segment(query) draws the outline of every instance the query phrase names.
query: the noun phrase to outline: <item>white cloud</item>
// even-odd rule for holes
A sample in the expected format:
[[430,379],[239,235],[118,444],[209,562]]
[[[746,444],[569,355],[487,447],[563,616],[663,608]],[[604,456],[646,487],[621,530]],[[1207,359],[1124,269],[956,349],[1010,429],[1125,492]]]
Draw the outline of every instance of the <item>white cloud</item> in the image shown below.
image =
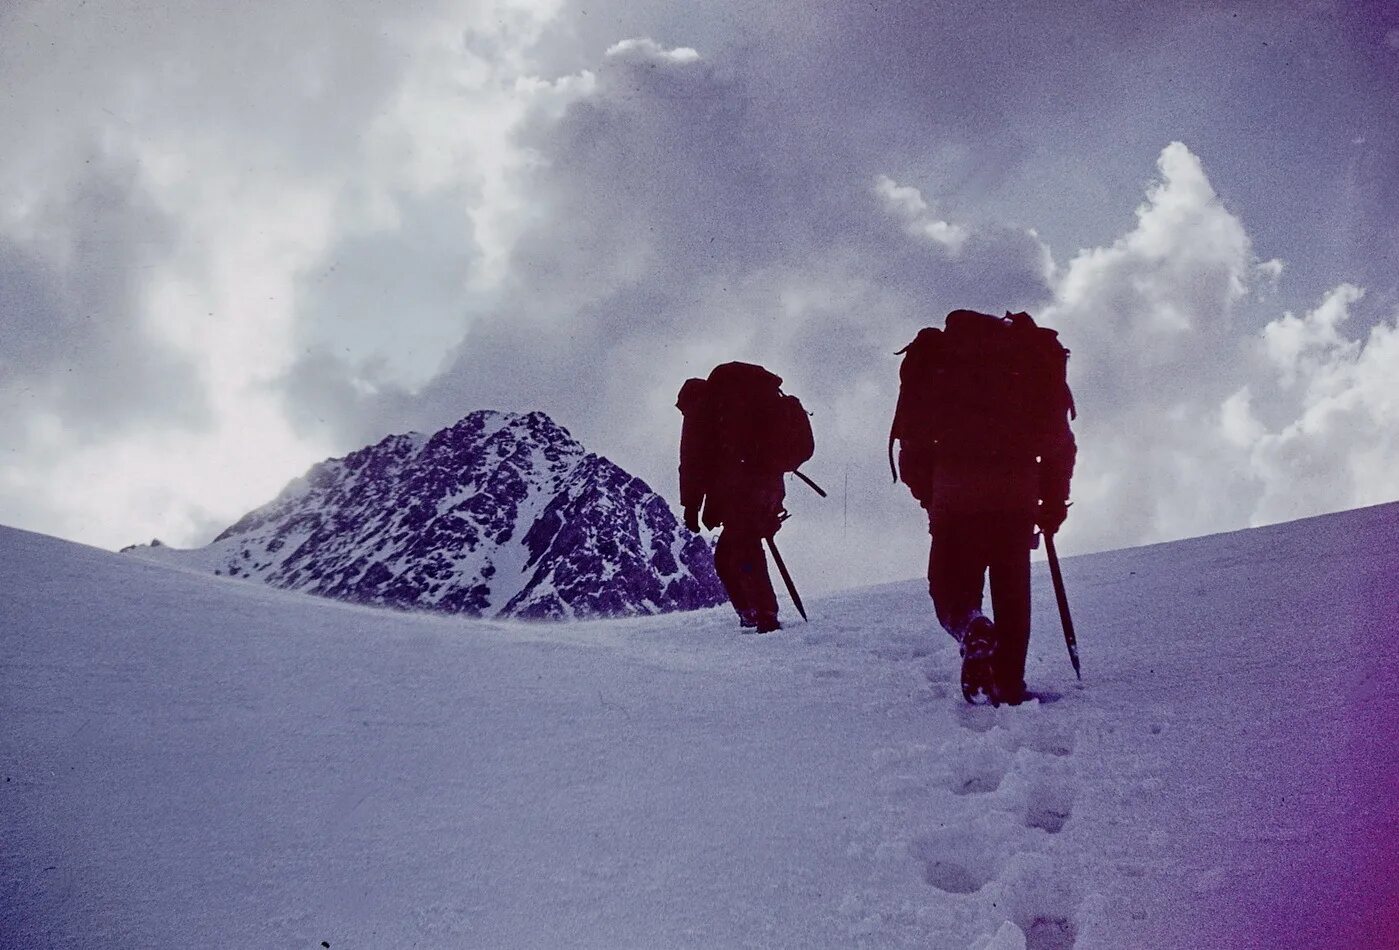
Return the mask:
[[961,250],[969,236],[968,229],[938,218],[932,214],[930,207],[918,188],[902,186],[887,176],[881,175],[875,179],[875,192],[884,202],[889,212],[904,221],[908,233],[927,239],[942,247],[950,255],[955,255]]
[[[1180,142],[1167,146],[1132,227],[1058,265],[1034,230],[997,221],[983,200],[1035,153],[987,116],[975,78],[953,62],[930,65],[914,45],[896,50],[918,81],[890,101],[885,77],[830,56],[846,44],[771,50],[706,45],[700,34],[646,21],[569,45],[557,68],[533,46],[555,6],[446,0],[392,12],[371,3],[356,16],[313,2],[284,21],[275,3],[219,15],[139,17],[140,3],[95,5],[133,22],[133,36],[79,43],[0,73],[18,93],[0,100],[0,120],[20,145],[0,155],[0,248],[17,247],[7,273],[47,276],[73,300],[108,299],[103,317],[131,346],[67,327],[113,360],[86,360],[121,432],[102,433],[74,404],[85,390],[35,373],[24,391],[0,387],[10,452],[0,458],[0,520],[112,545],[157,535],[180,543],[264,500],[307,463],[400,429],[436,427],[476,408],[543,409],[663,492],[674,493],[677,384],[727,358],[770,364],[815,413],[819,444],[811,472],[844,498],[821,504],[797,492],[787,557],[811,590],[916,573],[927,546],[919,508],[887,478],[882,452],[898,376],[893,351],[952,308],[1032,309],[1072,347],[1082,458],[1066,546],[1079,550],[1236,526],[1288,510],[1288,498],[1314,509],[1381,495],[1393,482],[1392,327],[1351,341],[1345,316],[1364,302],[1340,290],[1310,315],[1250,325],[1286,273],[1280,260],[1259,260],[1243,222],[1221,203],[1200,159]],[[96,187],[101,213],[72,212],[84,155],[124,171],[124,199]],[[54,8],[38,17],[44,30],[82,32],[83,16]],[[933,87],[942,90],[937,122],[911,127]],[[666,47],[646,36],[696,37],[694,46]],[[87,248],[89,267],[69,267],[72,248]],[[860,91],[835,113],[826,100]]]
[[1253,413],[1251,388],[1246,385],[1228,397],[1220,407],[1219,428],[1222,435],[1230,445],[1240,449],[1248,449],[1257,444],[1266,431]]
[[1328,294],[1317,308],[1300,319],[1289,312],[1263,329],[1264,352],[1282,372],[1284,383],[1289,385],[1310,369],[1314,372],[1322,362],[1333,362],[1337,356],[1351,355],[1360,348],[1360,343],[1344,340],[1339,331],[1340,326],[1350,317],[1350,307],[1364,297],[1363,289],[1344,283]]
[[1131,347],[1174,347],[1193,330],[1214,338],[1226,327],[1235,307],[1249,292],[1256,264],[1250,241],[1241,222],[1222,205],[1207,178],[1200,160],[1178,141],[1165,148],[1157,161],[1160,178],[1149,187],[1146,202],[1136,209],[1137,227],[1108,247],[1080,252],[1070,263],[1058,286],[1054,316],[1069,327],[1104,341],[1109,337],[1130,341]]
[[1266,488],[1249,520],[1258,523],[1399,499],[1399,356],[1399,312],[1374,327],[1363,341],[1346,339],[1340,332],[1364,291],[1344,283],[1331,291],[1314,310],[1299,319],[1288,313],[1264,328],[1260,344],[1282,375],[1282,383],[1294,407],[1281,424],[1261,434],[1253,447],[1250,466]]
[[1160,155],[1158,180],[1150,186],[1133,230],[1105,247],[1081,251],[1063,271],[1043,320],[1058,329],[1073,352],[1070,377],[1078,398],[1080,458],[1071,538],[1088,547],[1166,539],[1318,513],[1399,498],[1399,333],[1392,324],[1379,325],[1364,342],[1346,338],[1344,329],[1365,292],[1352,284],[1339,284],[1302,318],[1286,312],[1254,334],[1240,333],[1238,315],[1245,303],[1272,289],[1283,268],[1278,260],[1258,262],[1244,224],[1221,203],[1196,156],[1175,142]]
[[666,48],[649,38],[629,38],[616,43],[608,48],[605,55],[610,58],[633,57],[639,59],[666,63],[683,64],[698,61],[701,57],[696,50],[688,47]]
[[1058,275],[1053,304],[1042,313],[1043,322],[1058,329],[1073,353],[1069,375],[1078,400],[1080,456],[1075,491],[1074,534],[1079,544],[1095,547],[1189,535],[1245,523],[1259,487],[1245,460],[1260,433],[1250,413],[1249,367],[1236,325],[1237,311],[1251,293],[1268,284],[1279,265],[1258,262],[1243,224],[1219,200],[1198,157],[1178,141],[1164,148],[1157,162],[1159,178],[1149,185],[1133,229],[1107,246],[1080,251]]
[[[94,0],[77,11],[36,5],[7,20],[0,59],[0,117],[11,143],[0,157],[0,271],[28,275],[6,287],[26,296],[0,315],[11,338],[16,313],[47,313],[44,334],[60,339],[71,353],[94,352],[80,403],[71,373],[40,379],[44,363],[28,353],[25,380],[0,381],[9,453],[0,458],[0,520],[111,546],[154,533],[178,544],[262,501],[291,474],[342,447],[289,412],[278,382],[307,352],[332,348],[351,391],[423,384],[470,327],[466,301],[497,282],[518,226],[510,170],[527,160],[510,136],[536,96],[517,81],[529,68],[521,50],[531,44],[555,3],[444,0],[393,10],[376,5],[243,3],[237,10],[158,11],[136,0]],[[366,247],[387,234],[393,252],[339,266],[345,248]],[[67,214],[64,203],[95,194],[97,213]],[[119,424],[92,425],[104,413],[119,413]],[[100,469],[101,486],[78,487]]]
[[[444,372],[417,396],[356,400],[351,392],[326,408],[363,442],[391,429],[437,427],[478,406],[550,411],[579,437],[673,497],[679,417],[673,399],[681,381],[727,359],[750,359],[772,366],[817,415],[825,449],[811,471],[828,482],[851,465],[852,502],[851,543],[880,555],[853,563],[827,544],[793,542],[792,563],[813,589],[878,579],[924,558],[925,532],[901,491],[888,487],[879,439],[893,405],[897,362],[892,355],[940,305],[1032,305],[1047,297],[1045,247],[1026,231],[991,225],[966,234],[929,232],[934,216],[916,212],[921,193],[884,186],[916,213],[892,218],[873,173],[851,173],[854,161],[805,140],[791,125],[761,106],[740,76],[688,55],[658,65],[656,46],[634,44],[563,80],[530,82],[537,99],[517,143],[531,158],[518,171],[517,193],[530,195],[529,212],[507,258],[506,276]],[[293,383],[302,404],[322,404],[336,367],[308,360]],[[798,498],[801,517],[785,530],[818,538],[832,529],[831,510]],[[891,542],[892,525],[908,530]]]

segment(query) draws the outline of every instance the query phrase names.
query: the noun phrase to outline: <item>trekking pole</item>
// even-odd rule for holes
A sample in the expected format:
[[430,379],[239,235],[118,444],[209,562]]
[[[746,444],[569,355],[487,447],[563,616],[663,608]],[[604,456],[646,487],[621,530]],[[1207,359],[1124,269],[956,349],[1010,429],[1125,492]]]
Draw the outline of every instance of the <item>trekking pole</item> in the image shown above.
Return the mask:
[[809,622],[808,618],[789,572],[778,550],[773,537],[769,535],[765,539],[794,604],[798,612],[804,620]]
[[823,498],[827,497],[827,492],[811,479],[800,471],[794,470],[793,474],[803,481],[821,497]]
[[1076,639],[1052,532],[1045,532],[1043,536],[1046,544],[1046,551],[1067,647],[1077,677],[1081,682],[1081,671]]

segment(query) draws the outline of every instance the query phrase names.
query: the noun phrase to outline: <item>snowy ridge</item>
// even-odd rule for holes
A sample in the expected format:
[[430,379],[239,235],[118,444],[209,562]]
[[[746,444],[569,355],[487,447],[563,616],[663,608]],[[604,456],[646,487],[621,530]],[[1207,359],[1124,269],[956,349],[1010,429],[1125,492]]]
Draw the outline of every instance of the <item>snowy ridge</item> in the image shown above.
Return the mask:
[[765,637],[740,635],[730,610],[553,625],[403,614],[308,598],[0,527],[0,718],[0,947],[248,946],[949,948],[953,950],[1390,950],[1399,925],[1398,788],[1399,637],[1399,504],[1278,526],[1064,560],[1085,669],[1081,688],[1069,668],[1043,564],[1037,565],[1028,682],[1058,699],[1014,708],[967,707],[958,696],[956,647],[937,627],[921,580],[811,599],[811,621]]
[[468,615],[560,619],[657,613],[711,606],[725,599],[706,542],[682,527],[665,501],[645,484],[602,457],[590,453],[546,415],[478,411],[430,437],[417,433],[389,436],[377,444],[315,466],[265,506],[248,513],[204,548],[186,552],[159,545],[125,549],[142,556],[352,602]]

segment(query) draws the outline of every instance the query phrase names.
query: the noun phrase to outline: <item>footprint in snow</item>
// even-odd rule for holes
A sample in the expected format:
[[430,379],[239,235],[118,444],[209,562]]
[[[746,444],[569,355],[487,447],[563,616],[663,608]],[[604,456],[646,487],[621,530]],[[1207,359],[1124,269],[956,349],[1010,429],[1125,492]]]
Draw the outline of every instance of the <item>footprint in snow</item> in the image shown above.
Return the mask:
[[1052,834],[1059,833],[1072,814],[1075,795],[1073,787],[1064,781],[1040,781],[1032,786],[1028,795],[1025,822],[1027,827],[1040,829]]
[[961,727],[975,733],[986,733],[997,725],[999,710],[989,706],[968,704],[962,700],[959,686],[955,694],[957,703],[954,715]]
[[1072,754],[1075,746],[1077,734],[1073,729],[1058,723],[1040,722],[1026,728],[1019,737],[1020,745],[1039,753],[1056,757],[1063,757]]
[[955,794],[963,796],[978,794],[986,794],[998,790],[1004,774],[992,769],[975,770],[968,774],[957,778],[951,783],[950,788]]
[[1076,942],[1077,928],[1069,917],[1037,917],[1030,921],[1028,927],[1024,928],[1026,950],[1072,950]]
[[926,883],[947,893],[968,894],[977,892],[993,878],[994,870],[984,852],[976,848],[971,836],[959,834],[921,836],[910,843],[910,853],[922,866]]
[[992,793],[997,790],[1006,776],[1010,767],[1010,754],[982,738],[972,745],[962,744],[962,748],[953,747],[947,788],[955,794],[962,796]]
[[1005,889],[1003,909],[1024,934],[1026,950],[1073,950],[1078,936],[1078,924],[1075,914],[1069,908],[1080,906],[1081,898],[1075,878],[1050,852],[1022,851],[1009,858],[1000,876],[1000,882]]

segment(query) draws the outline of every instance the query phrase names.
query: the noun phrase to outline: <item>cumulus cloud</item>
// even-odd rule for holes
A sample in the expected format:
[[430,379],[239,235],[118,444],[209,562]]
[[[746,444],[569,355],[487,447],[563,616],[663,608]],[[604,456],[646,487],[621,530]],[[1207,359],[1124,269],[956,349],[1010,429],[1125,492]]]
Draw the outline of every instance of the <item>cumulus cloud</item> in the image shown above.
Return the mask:
[[[176,223],[152,204],[138,171],[128,163],[98,152],[85,161],[86,173],[64,194],[47,196],[0,233],[0,376],[0,385],[18,405],[37,405],[76,434],[123,433],[154,420],[179,426],[196,426],[207,420],[208,410],[194,367],[149,324],[143,272],[164,258],[174,242]],[[14,444],[25,421],[24,412],[11,412],[3,419]]]
[[1079,252],[1057,278],[1054,302],[1041,316],[1060,331],[1073,353],[1070,368],[1080,410],[1077,526],[1090,546],[1125,536],[1142,540],[1206,530],[1237,509],[1246,490],[1229,472],[1232,463],[1223,446],[1211,446],[1205,422],[1235,386],[1228,382],[1237,369],[1238,347],[1234,318],[1258,274],[1251,242],[1241,222],[1220,202],[1198,158],[1182,143],[1171,143],[1158,157],[1158,175],[1136,213],[1136,227],[1109,245]]
[[[337,383],[360,393],[398,386],[410,390],[430,377],[470,324],[460,299],[489,275],[511,237],[513,196],[499,187],[503,169],[522,159],[508,141],[520,109],[514,83],[525,66],[519,56],[553,3],[440,0],[400,9],[373,3],[242,4],[237,10],[169,10],[138,0],[97,0],[77,9],[31,4],[8,8],[0,34],[0,119],[11,144],[0,156],[0,318],[6,336],[3,427],[10,450],[0,461],[0,520],[114,546],[154,532],[182,542],[264,499],[291,474],[341,446],[305,418],[315,407],[288,413],[279,382],[302,357],[340,363]],[[102,487],[74,491],[71,473],[102,475]]]
[[1071,328],[1092,334],[1105,344],[1114,338],[1130,342],[1136,351],[1147,338],[1161,341],[1167,346],[1191,333],[1217,336],[1226,329],[1235,306],[1247,293],[1255,265],[1250,240],[1241,222],[1223,206],[1209,182],[1199,159],[1178,141],[1165,148],[1157,162],[1160,178],[1149,187],[1146,201],[1136,210],[1137,226],[1110,246],[1081,252],[1070,263],[1057,289],[1054,315]]
[[1365,342],[1345,338],[1343,328],[1365,292],[1350,284],[1339,285],[1303,318],[1285,313],[1255,333],[1239,332],[1240,309],[1266,292],[1283,269],[1280,261],[1258,261],[1243,222],[1220,201],[1199,158],[1178,142],[1164,149],[1133,229],[1110,245],[1081,252],[1069,263],[1057,282],[1054,302],[1043,314],[1072,347],[1071,374],[1080,409],[1075,539],[1089,547],[1179,537],[1381,501],[1399,496],[1399,453],[1393,433],[1395,399],[1381,380],[1399,372],[1390,325],[1378,325]]
[[1339,327],[1350,317],[1350,307],[1364,297],[1364,289],[1343,283],[1325,297],[1319,306],[1300,319],[1288,312],[1264,328],[1263,341],[1266,354],[1282,372],[1284,384],[1291,385],[1297,380],[1298,375],[1309,370],[1311,375],[1325,362],[1332,362],[1337,354],[1348,355],[1360,349],[1360,343],[1343,340]]
[[668,49],[649,38],[629,38],[621,41],[608,48],[605,55],[614,58],[631,57],[646,63],[659,63],[682,64],[694,62],[700,58],[697,51],[688,47],[679,47]]
[[[27,341],[11,360],[28,389],[0,387],[15,450],[0,459],[0,520],[114,545],[155,534],[186,544],[259,502],[312,461],[406,429],[432,430],[476,408],[541,409],[673,498],[679,382],[730,358],[769,364],[812,409],[820,447],[810,469],[834,494],[822,504],[794,485],[787,556],[814,590],[917,573],[926,549],[920,509],[888,479],[882,451],[898,378],[895,350],[953,308],[1028,309],[1064,333],[1080,404],[1082,463],[1066,548],[1079,550],[1235,526],[1282,512],[1287,480],[1311,471],[1305,506],[1336,506],[1384,492],[1386,405],[1372,383],[1394,344],[1373,300],[1341,294],[1299,318],[1277,314],[1299,264],[1278,261],[1277,230],[1253,233],[1219,191],[1237,192],[1238,172],[1210,181],[1222,151],[1166,146],[1134,220],[1126,217],[1167,134],[1083,134],[1108,98],[1112,57],[1063,58],[1066,39],[1109,53],[1154,19],[1033,12],[1013,20],[907,6],[756,4],[719,19],[676,4],[600,3],[584,14],[549,1],[441,0],[399,9],[364,0],[181,15],[134,0],[101,0],[75,12],[35,5],[5,22],[0,121],[21,145],[0,155],[0,295]],[[1330,452],[1349,452],[1345,479],[1328,479],[1322,465]],[[84,388],[62,378],[73,359],[90,377]],[[75,268],[73,247],[104,266]],[[114,18],[128,29],[110,38],[99,27]],[[80,322],[87,300],[102,319]]]
[[[813,475],[844,483],[849,468],[859,509],[854,519],[796,496],[803,517],[791,524],[795,559],[816,589],[883,576],[921,558],[924,532],[882,475],[884,434],[896,392],[894,352],[923,325],[954,306],[1036,305],[1049,296],[1047,248],[1029,232],[988,222],[977,228],[938,222],[919,189],[876,177],[873,156],[834,156],[818,142],[800,139],[734,74],[717,70],[702,55],[639,38],[616,44],[585,72],[526,86],[537,97],[520,126],[518,145],[531,159],[518,168],[513,190],[530,196],[532,212],[506,255],[503,280],[473,299],[469,327],[442,373],[417,392],[344,393],[341,411],[307,395],[329,392],[340,361],[308,357],[287,380],[288,402],[316,406],[317,419],[338,420],[343,441],[364,441],[385,430],[442,426],[477,406],[548,410],[584,440],[673,497],[679,418],[673,403],[680,382],[730,358],[762,362],[780,373],[813,412],[825,446],[825,461],[813,463]],[[853,566],[823,542],[836,530],[878,555]]]
[[905,221],[907,229],[911,234],[925,238],[943,247],[950,254],[955,255],[966,242],[968,234],[965,228],[937,218],[932,214],[928,203],[917,188],[899,185],[887,176],[881,175],[875,181],[875,191],[884,201],[889,211]]
[[1248,423],[1254,436],[1249,460],[1251,471],[1265,486],[1250,519],[1256,523],[1393,500],[1399,496],[1399,386],[1399,311],[1374,327],[1365,339],[1348,339],[1340,332],[1365,294],[1353,285],[1341,284],[1301,319],[1289,313],[1266,326],[1259,344],[1279,373],[1280,397],[1292,410],[1272,429],[1253,418]]

